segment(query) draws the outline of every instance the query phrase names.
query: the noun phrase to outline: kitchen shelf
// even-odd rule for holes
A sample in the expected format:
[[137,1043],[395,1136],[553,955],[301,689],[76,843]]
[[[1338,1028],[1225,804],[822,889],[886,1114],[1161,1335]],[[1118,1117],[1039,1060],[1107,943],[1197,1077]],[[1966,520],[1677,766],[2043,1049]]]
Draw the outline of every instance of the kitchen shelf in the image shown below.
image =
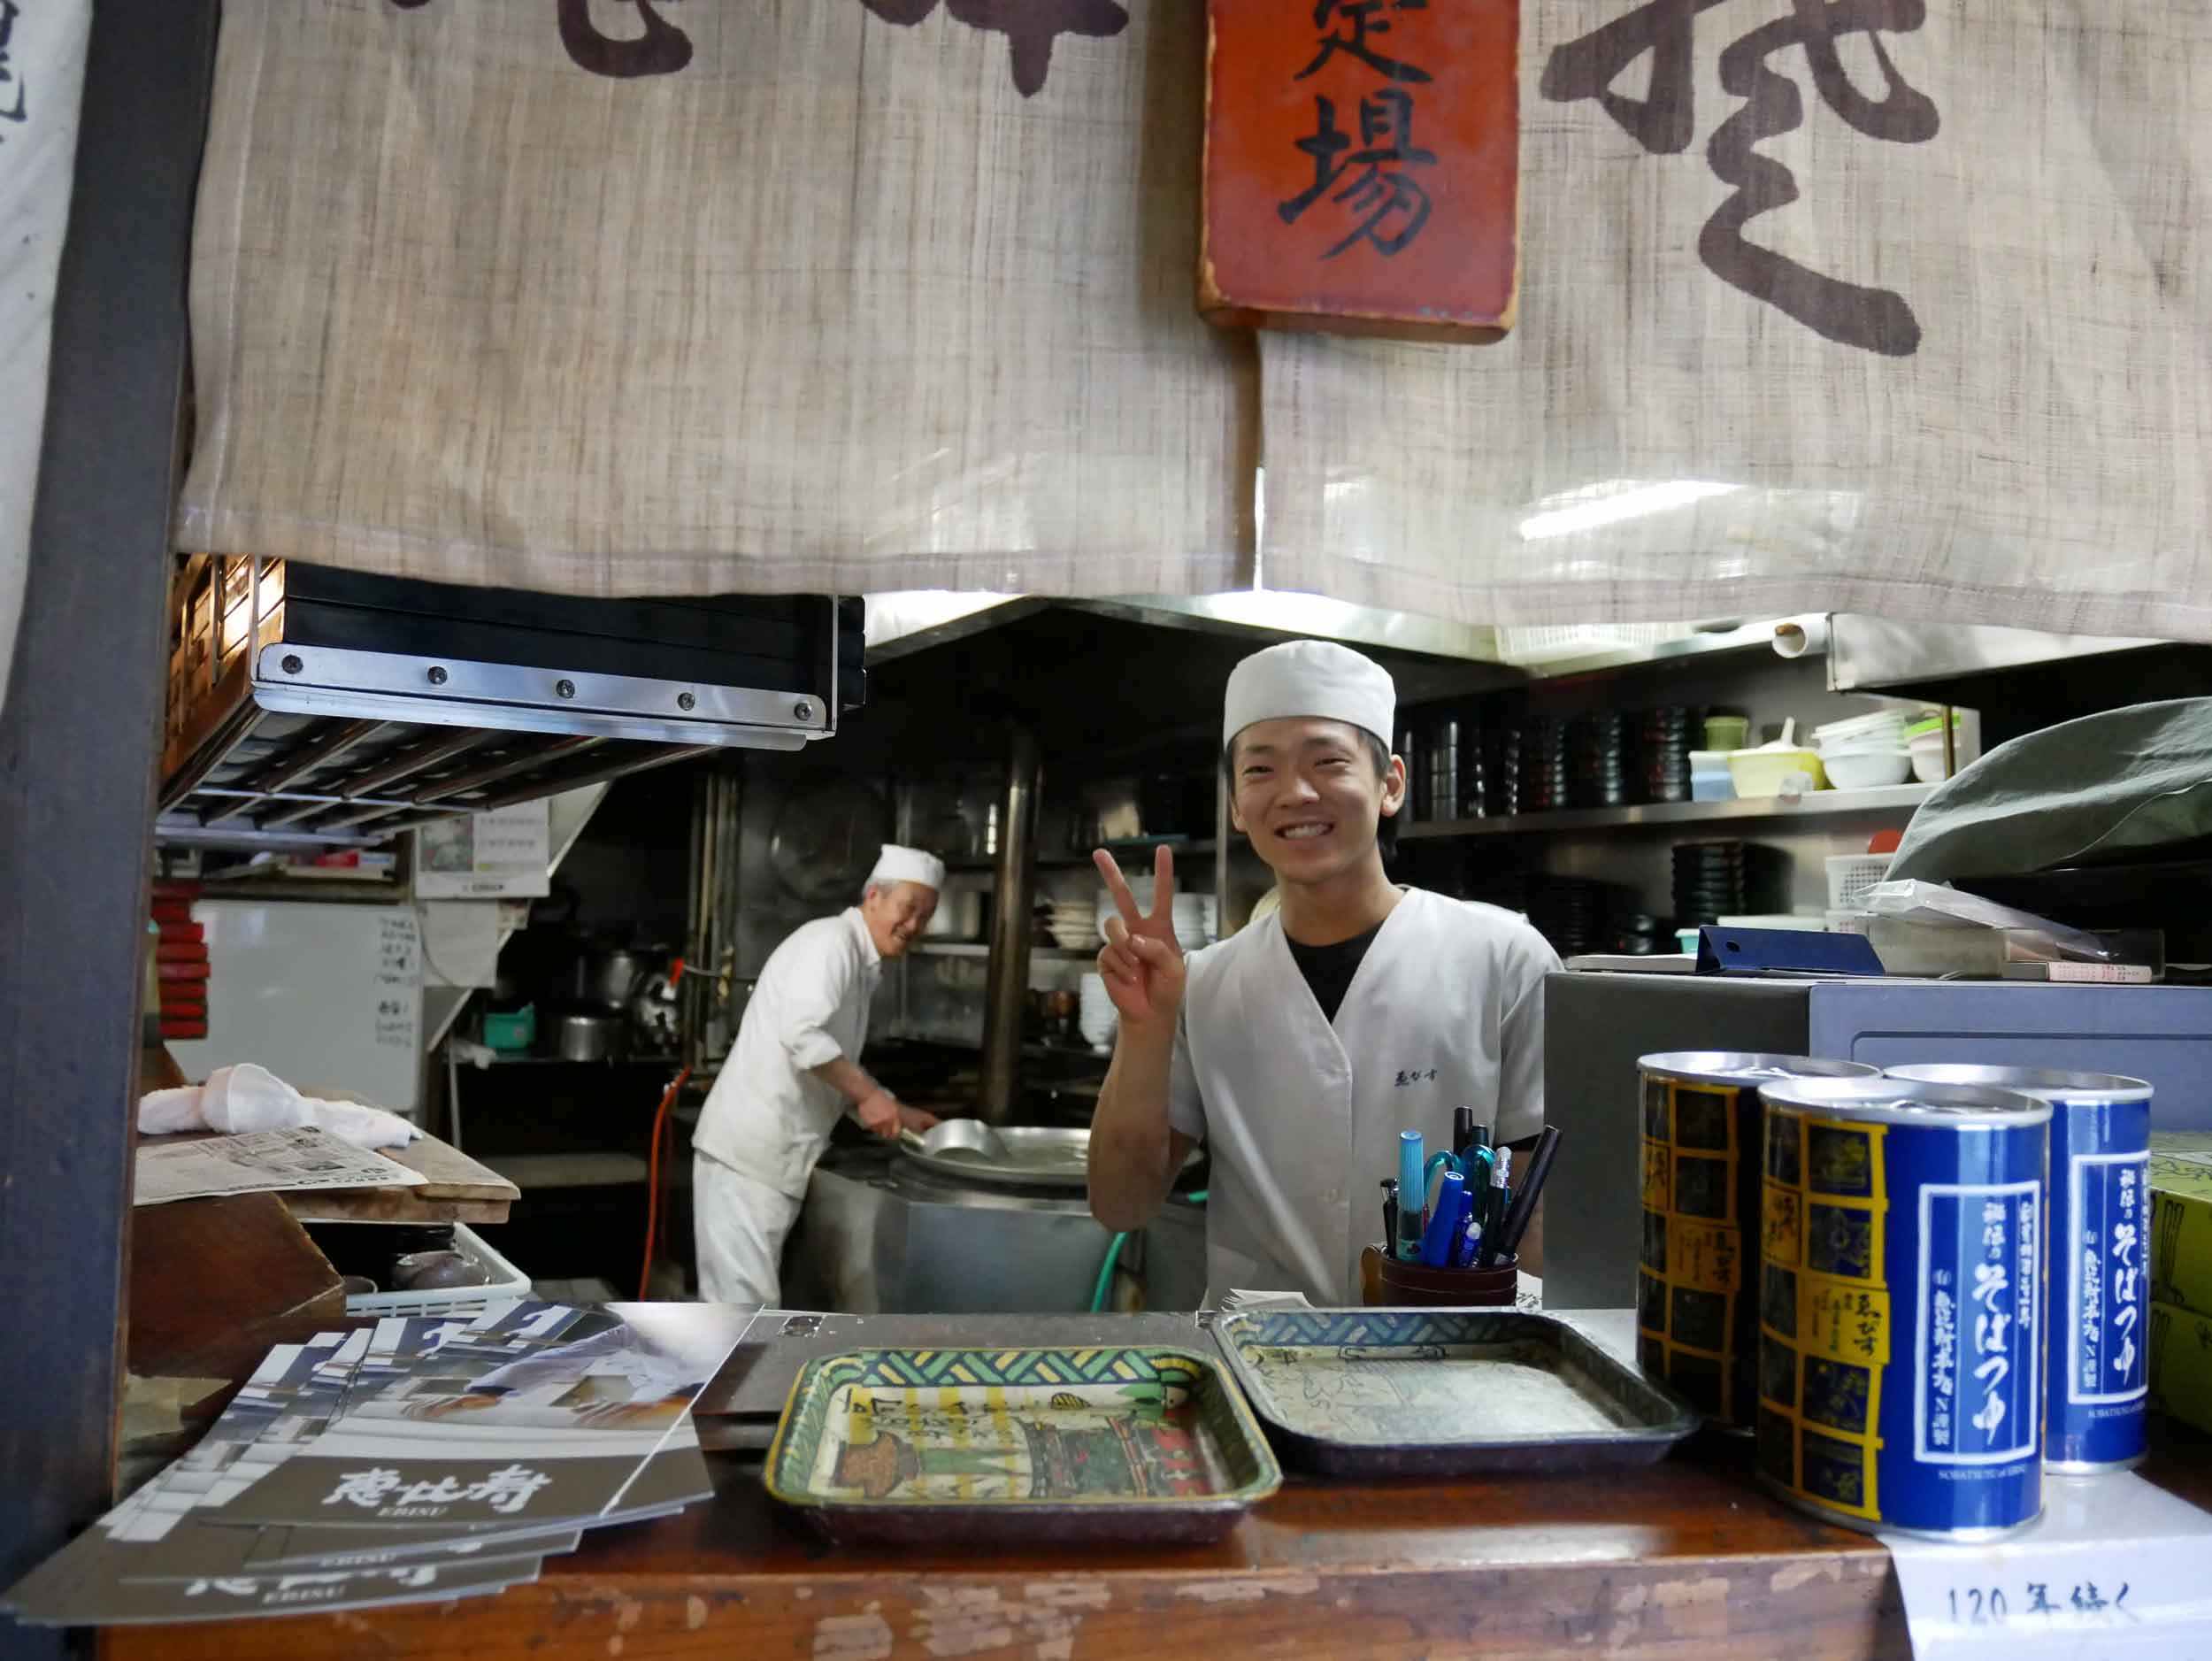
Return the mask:
[[[987,957],[991,949],[988,942],[941,942],[924,941],[909,948],[909,955],[980,957]],[[1097,956],[1094,949],[1073,949],[1033,944],[1030,950],[1032,957],[1061,961],[1089,961]]]
[[[1212,855],[1217,846],[1213,838],[1203,839],[1109,842],[1099,844],[1123,864],[1135,859],[1148,863],[1155,848],[1164,845],[1177,855]],[[1089,851],[1079,853],[1041,855],[1033,861],[1038,870],[1087,869],[1094,864]],[[991,872],[996,867],[994,857],[950,858],[945,862],[949,873]]]
[[1738,822],[1837,817],[1867,813],[1909,814],[1934,790],[1934,786],[1911,784],[1853,791],[1823,791],[1800,798],[1764,797],[1558,811],[1497,818],[1407,825],[1399,833],[1401,842],[1472,836]]

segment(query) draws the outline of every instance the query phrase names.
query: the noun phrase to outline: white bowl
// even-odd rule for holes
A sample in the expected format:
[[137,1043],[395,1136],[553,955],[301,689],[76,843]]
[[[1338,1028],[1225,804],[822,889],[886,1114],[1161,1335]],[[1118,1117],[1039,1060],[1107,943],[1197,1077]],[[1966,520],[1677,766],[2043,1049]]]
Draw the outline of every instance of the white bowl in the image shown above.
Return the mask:
[[1913,765],[1911,757],[1903,750],[1856,750],[1824,753],[1822,759],[1832,787],[1840,791],[1881,788],[1903,783]]

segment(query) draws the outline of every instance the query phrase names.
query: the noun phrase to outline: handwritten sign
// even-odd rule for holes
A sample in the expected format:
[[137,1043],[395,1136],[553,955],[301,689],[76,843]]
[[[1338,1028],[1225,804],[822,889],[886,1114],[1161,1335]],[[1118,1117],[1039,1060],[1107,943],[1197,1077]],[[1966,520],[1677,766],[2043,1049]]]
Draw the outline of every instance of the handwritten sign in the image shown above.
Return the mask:
[[1517,304],[1518,258],[1518,0],[1319,0],[1286,6],[1266,0],[1211,0],[1199,308],[1217,323],[1423,338],[1493,340],[1511,327]]
[[2212,1653],[2212,1580],[2204,1572],[2212,1557],[2212,1516],[2131,1473],[2084,1481],[2049,1480],[2045,1517],[2028,1530],[2002,1542],[1978,1547],[1946,1545],[1900,1535],[1884,1535],[1900,1576],[1916,1661],[2037,1661],[2045,1657],[2091,1661]]
[[380,918],[376,946],[374,1042],[378,1046],[413,1052],[419,1044],[421,970],[420,934],[416,918],[410,912],[394,912]]

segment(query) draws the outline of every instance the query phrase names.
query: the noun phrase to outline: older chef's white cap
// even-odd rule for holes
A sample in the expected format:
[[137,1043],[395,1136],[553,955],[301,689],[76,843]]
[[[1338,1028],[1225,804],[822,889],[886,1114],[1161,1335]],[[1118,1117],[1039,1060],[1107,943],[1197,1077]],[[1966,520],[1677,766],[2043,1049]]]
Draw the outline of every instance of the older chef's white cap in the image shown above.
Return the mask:
[[867,886],[908,881],[942,890],[947,869],[941,859],[926,851],[894,844],[883,844],[877,863],[867,879]]
[[1244,727],[1259,721],[1294,717],[1345,721],[1371,733],[1388,749],[1394,720],[1395,687],[1388,673],[1368,657],[1340,644],[1302,639],[1270,647],[1241,660],[1233,671],[1226,688],[1223,741],[1225,747]]

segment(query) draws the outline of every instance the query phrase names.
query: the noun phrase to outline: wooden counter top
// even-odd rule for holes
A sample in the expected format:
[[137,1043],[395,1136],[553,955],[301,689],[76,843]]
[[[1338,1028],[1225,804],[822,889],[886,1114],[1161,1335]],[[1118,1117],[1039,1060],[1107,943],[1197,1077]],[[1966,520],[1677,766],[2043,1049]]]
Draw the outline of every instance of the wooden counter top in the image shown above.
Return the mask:
[[[442,1604],[211,1626],[114,1629],[102,1637],[111,1661],[248,1661],[307,1655],[499,1661],[503,1657],[1020,1657],[1087,1661],[1180,1653],[1292,1657],[1548,1656],[1571,1650],[1685,1661],[1790,1661],[1909,1655],[1901,1604],[1886,1549],[1871,1538],[1819,1524],[1770,1500],[1752,1482],[1747,1443],[1707,1434],[1649,1470],[1601,1477],[1356,1483],[1293,1478],[1218,1545],[1192,1549],[913,1550],[830,1548],[787,1519],[760,1488],[758,1457],[712,1456],[718,1497],[679,1517],[591,1535],[574,1555],[549,1559],[537,1585]],[[2154,1419],[2151,1478],[2200,1504],[2212,1503],[2212,1441]]]

